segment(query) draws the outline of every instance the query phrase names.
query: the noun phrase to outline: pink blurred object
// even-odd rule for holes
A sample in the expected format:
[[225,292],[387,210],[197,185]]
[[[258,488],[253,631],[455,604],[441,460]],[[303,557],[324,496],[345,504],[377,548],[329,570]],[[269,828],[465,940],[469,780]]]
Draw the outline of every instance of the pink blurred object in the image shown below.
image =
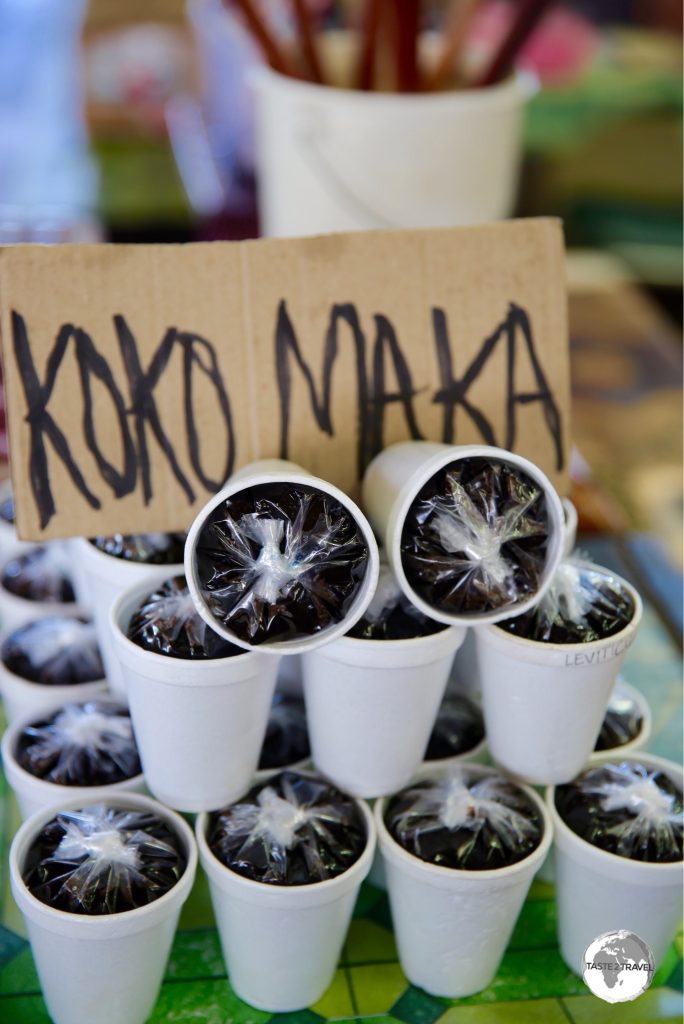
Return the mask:
[[[532,70],[543,84],[562,85],[578,78],[594,56],[600,43],[600,33],[591,23],[579,15],[558,4],[549,10],[520,53],[517,63],[520,67]],[[482,5],[475,17],[468,38],[468,64],[484,64],[503,38],[510,23],[512,15],[512,4],[503,0],[491,0]]]

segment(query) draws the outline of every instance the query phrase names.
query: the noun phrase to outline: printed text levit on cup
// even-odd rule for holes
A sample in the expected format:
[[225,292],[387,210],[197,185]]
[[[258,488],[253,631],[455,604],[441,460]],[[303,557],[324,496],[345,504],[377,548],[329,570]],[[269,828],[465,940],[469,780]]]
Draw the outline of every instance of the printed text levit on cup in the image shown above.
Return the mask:
[[566,653],[565,666],[577,666],[599,664],[613,659],[617,657],[630,647],[635,637],[634,632],[629,635],[617,641],[611,646],[592,651],[572,653]]

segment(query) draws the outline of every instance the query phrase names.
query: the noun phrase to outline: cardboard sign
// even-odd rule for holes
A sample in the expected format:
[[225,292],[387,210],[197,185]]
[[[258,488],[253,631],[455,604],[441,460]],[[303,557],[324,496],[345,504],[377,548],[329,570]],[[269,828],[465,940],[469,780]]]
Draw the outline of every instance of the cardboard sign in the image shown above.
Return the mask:
[[284,456],[357,496],[364,467],[384,445],[411,438],[461,443],[485,442],[518,451],[539,464],[562,490],[565,484],[569,442],[567,325],[561,225],[555,220],[542,219],[471,228],[331,235],[307,239],[183,245],[12,247],[0,252],[0,303],[12,472],[19,536],[35,540],[65,536],[183,529],[234,470],[257,458]]

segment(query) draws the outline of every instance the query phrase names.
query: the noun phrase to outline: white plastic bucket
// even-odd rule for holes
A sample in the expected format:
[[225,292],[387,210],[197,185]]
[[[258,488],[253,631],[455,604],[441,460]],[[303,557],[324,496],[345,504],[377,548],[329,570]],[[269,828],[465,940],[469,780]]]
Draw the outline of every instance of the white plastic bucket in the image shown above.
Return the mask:
[[[535,89],[529,77],[517,76],[489,88],[414,94],[362,91],[318,85],[288,78],[265,67],[254,72],[256,151],[261,231],[268,236],[291,236],[373,228],[432,227],[485,223],[510,216],[517,192],[524,105]],[[326,32],[324,59],[335,80],[347,84],[357,53],[354,35]]]

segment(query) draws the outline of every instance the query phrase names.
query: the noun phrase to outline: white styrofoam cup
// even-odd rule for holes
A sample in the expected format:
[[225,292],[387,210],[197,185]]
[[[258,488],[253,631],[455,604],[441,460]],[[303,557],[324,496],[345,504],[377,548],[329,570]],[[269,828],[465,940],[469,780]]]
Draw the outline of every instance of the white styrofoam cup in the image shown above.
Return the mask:
[[266,884],[243,877],[222,864],[209,848],[207,837],[208,815],[202,814],[197,817],[196,832],[201,864],[209,880],[211,898],[231,986],[240,998],[256,1008],[274,1013],[283,1013],[303,1009],[317,1002],[331,982],[342,948],[360,886],[370,869],[376,838],[372,814],[366,804],[358,801],[367,828],[367,843],[359,859],[340,875],[321,882],[292,886]]
[[106,803],[120,792],[145,792],[145,781],[142,774],[108,785],[78,787],[58,784],[34,775],[20,765],[16,756],[18,740],[24,728],[55,712],[63,705],[59,703],[43,706],[26,717],[11,724],[2,737],[0,745],[3,769],[8,782],[14,792],[23,821],[45,807],[62,805],[64,801],[77,797],[90,804],[101,802]]
[[[388,560],[405,596],[428,617],[448,624],[475,625],[494,622],[519,614],[536,604],[550,584],[562,556],[564,540],[563,511],[560,499],[545,474],[529,460],[509,451],[485,445],[456,446],[422,441],[411,441],[392,445],[380,452],[368,466],[362,484],[363,506],[386,552]],[[545,564],[537,591],[518,602],[489,611],[456,615],[429,604],[412,587],[404,571],[401,549],[402,534],[406,517],[419,492],[428,481],[448,465],[471,458],[481,458],[504,463],[523,472],[535,482],[545,496],[549,520],[549,533]]]
[[86,617],[86,610],[76,601],[63,602],[59,601],[54,602],[33,600],[20,596],[10,591],[0,584],[0,638],[4,639],[10,633],[34,620],[53,616]]
[[650,706],[646,698],[641,691],[626,682],[622,677],[618,676],[610,697],[623,695],[633,700],[638,707],[641,718],[641,726],[636,736],[627,743],[617,747],[599,751],[594,749],[589,758],[589,763],[594,763],[605,759],[607,754],[613,758],[626,756],[637,750],[644,749],[650,737],[652,729],[652,714]]
[[[185,574],[192,597],[198,612],[211,628],[230,641],[246,649],[283,655],[301,654],[321,646],[344,634],[361,618],[372,598],[376,588],[379,570],[379,558],[377,546],[371,527],[358,506],[337,487],[309,473],[296,464],[286,460],[272,459],[253,462],[232,475],[227,485],[208,502],[196,517],[189,531],[185,548]],[[340,621],[309,636],[293,640],[265,642],[255,647],[233,633],[221,622],[214,617],[205,599],[198,579],[195,554],[199,538],[207,519],[215,509],[229,498],[244,490],[270,484],[290,484],[320,491],[330,496],[343,506],[357,525],[368,551],[368,561],[364,577],[346,615]]]
[[279,659],[255,650],[223,659],[178,659],[144,650],[126,637],[129,621],[151,589],[176,573],[174,569],[156,567],[156,575],[124,591],[113,603],[110,620],[114,653],[126,678],[128,701],[145,777],[151,792],[161,801],[179,810],[194,812],[218,808],[240,796],[248,787],[257,767],[275,687]]
[[[594,846],[572,831],[559,814],[555,805],[555,787],[548,787],[545,800],[554,824],[554,857],[558,936],[561,955],[569,968],[577,974],[582,974],[585,952],[591,942],[607,932],[621,930],[633,932],[650,946],[657,970],[681,922],[684,881],[684,866],[681,861],[669,863],[646,862],[622,857]],[[640,751],[631,758],[650,769],[659,769],[675,781],[681,790],[683,781],[681,765]],[[608,752],[598,764],[623,760]]]
[[[403,849],[390,834],[383,819],[389,798],[379,799],[374,807],[379,846],[385,865],[392,918],[402,969],[411,983],[438,997],[459,998],[479,992],[491,983],[498,969],[534,875],[546,855],[552,840],[551,820],[542,800],[532,789],[522,786],[525,792],[539,810],[545,824],[541,844],[527,857],[515,864],[497,869],[479,871],[452,869],[423,861]],[[465,765],[475,778],[499,774],[496,770],[479,765]],[[439,776],[441,772],[420,771],[420,778]]]
[[[642,721],[641,727],[637,735],[627,743],[620,746],[600,751],[594,750],[591,754],[588,761],[589,765],[599,763],[609,757],[620,760],[645,746],[650,737],[652,725],[652,715],[650,706],[642,693],[634,687],[626,683],[622,678],[618,677],[611,696],[622,694],[632,699],[638,706]],[[555,878],[553,848],[549,853],[546,860],[539,870],[537,876],[541,881],[552,884]],[[540,787],[542,793],[545,787]]]
[[[476,746],[460,754],[444,758],[428,760],[423,760],[420,771],[435,772],[448,771],[458,765],[469,764],[489,764],[488,753],[485,736]],[[385,863],[380,850],[378,846],[368,878],[369,882],[381,889],[386,890],[387,886]],[[370,799],[370,805],[374,806],[374,801]]]
[[47,685],[26,679],[12,672],[0,659],[0,692],[8,722],[13,723],[43,709],[48,704],[58,705],[63,703],[86,700],[102,695],[107,689],[107,680],[103,678],[89,682],[60,685]]
[[402,640],[371,640],[343,637],[303,656],[304,690],[312,757],[317,768],[343,790],[356,796],[373,797],[400,789],[409,780],[421,763],[445,689],[454,654],[464,638],[464,628],[453,626],[431,635]]
[[81,587],[85,586],[86,595],[95,627],[109,688],[118,695],[126,696],[126,680],[119,661],[115,653],[110,625],[110,615],[113,602],[124,590],[144,581],[158,580],[160,567],[166,571],[164,579],[185,573],[182,564],[161,565],[135,562],[109,555],[99,549],[86,538],[72,538],[71,549],[80,564],[76,575]]
[[556,644],[531,640],[511,634],[496,625],[476,628],[478,666],[482,688],[483,709],[489,750],[495,763],[512,775],[527,782],[542,785],[567,782],[575,776],[589,759],[600,731],[608,702],[625,654],[635,638],[642,614],[642,602],[634,587],[610,572],[630,595],[634,606],[633,616],[626,627],[613,636],[586,643]]
[[49,907],[32,895],[23,881],[22,873],[27,853],[35,836],[59,811],[84,808],[92,803],[77,797],[37,812],[21,826],[12,843],[9,859],[11,890],[26,924],[32,951],[49,1014],[56,1024],[144,1024],[152,1010],[159,991],[181,908],[190,893],[197,867],[197,850],[191,830],[182,818],[150,798],[136,794],[119,792],[107,802],[107,806],[153,813],[165,821],[182,840],[187,858],[185,871],[174,887],[154,902],[136,909],[110,915],[91,916],[71,913]]

